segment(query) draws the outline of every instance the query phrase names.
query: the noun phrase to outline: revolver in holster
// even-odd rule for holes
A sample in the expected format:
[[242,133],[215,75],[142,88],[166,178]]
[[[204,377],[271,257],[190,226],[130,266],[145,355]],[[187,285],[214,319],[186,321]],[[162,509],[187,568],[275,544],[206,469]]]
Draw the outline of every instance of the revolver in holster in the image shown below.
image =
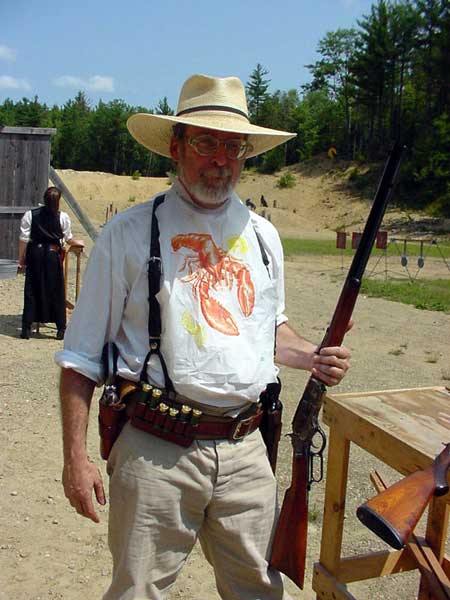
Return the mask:
[[100,453],[102,458],[107,460],[114,444],[127,420],[125,405],[120,399],[118,388],[117,363],[118,352],[117,348],[113,342],[108,342],[103,349],[102,359],[105,376],[105,383],[102,395],[99,401],[99,413],[98,417],[100,441]]
[[268,457],[273,472],[275,475],[278,450],[278,446],[281,434],[282,426],[282,411],[283,407],[279,398],[281,389],[281,382],[279,381],[268,384],[266,388],[259,398],[264,412],[262,420],[259,427],[262,436],[267,449]]

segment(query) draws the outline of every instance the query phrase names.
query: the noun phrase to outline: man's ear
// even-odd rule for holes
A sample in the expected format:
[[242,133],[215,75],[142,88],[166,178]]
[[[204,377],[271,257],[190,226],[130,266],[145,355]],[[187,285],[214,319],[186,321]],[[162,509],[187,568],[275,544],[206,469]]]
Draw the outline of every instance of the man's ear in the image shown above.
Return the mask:
[[170,147],[170,153],[173,161],[176,162],[179,160],[180,150],[180,140],[174,136],[171,138]]

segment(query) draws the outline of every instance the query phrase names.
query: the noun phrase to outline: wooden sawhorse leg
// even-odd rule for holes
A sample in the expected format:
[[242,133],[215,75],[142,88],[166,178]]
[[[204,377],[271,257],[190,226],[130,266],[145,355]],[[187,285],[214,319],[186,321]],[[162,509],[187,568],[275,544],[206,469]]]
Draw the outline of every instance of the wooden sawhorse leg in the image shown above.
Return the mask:
[[313,577],[313,588],[317,593],[317,598],[321,600],[327,599],[354,600],[354,598],[338,580],[341,556],[344,520],[350,444],[349,440],[338,433],[331,428],[329,435],[328,461],[326,478],[325,501],[321,543],[320,564],[315,566]]
[[[432,550],[437,560],[442,566],[447,577],[450,576],[450,569],[449,564],[445,557],[445,545],[447,536],[449,517],[449,504],[442,498],[435,497],[432,500],[429,507],[425,539],[427,543]],[[422,577],[418,596],[418,600],[434,600],[434,595],[430,591],[428,586],[424,577]]]

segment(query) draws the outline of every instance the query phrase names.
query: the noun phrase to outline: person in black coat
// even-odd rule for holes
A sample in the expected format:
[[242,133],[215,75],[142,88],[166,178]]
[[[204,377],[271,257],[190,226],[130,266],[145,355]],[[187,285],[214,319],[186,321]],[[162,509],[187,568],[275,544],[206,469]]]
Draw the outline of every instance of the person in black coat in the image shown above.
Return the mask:
[[26,212],[21,221],[21,229],[19,243],[19,268],[25,271],[24,302],[21,339],[30,339],[32,322],[45,323],[55,323],[57,328],[57,339],[63,339],[66,326],[66,312],[63,265],[63,243],[83,245],[83,243],[73,239],[71,231],[71,224],[69,216],[65,212],[59,211],[59,204],[61,193],[57,187],[49,187],[44,194],[44,205]]

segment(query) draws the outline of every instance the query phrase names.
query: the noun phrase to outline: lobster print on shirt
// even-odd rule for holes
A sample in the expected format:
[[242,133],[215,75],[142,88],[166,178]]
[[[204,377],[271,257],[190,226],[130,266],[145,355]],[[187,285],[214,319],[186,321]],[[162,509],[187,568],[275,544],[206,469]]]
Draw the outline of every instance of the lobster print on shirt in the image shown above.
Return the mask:
[[[220,288],[236,289],[238,303],[243,316],[247,317],[251,315],[253,311],[255,298],[255,291],[249,270],[244,263],[229,252],[217,246],[209,234],[194,233],[178,234],[171,241],[172,249],[176,252],[188,248],[189,252],[180,271],[188,270],[188,274],[180,280],[191,285],[193,294],[200,304],[200,309],[208,325],[221,333],[231,336],[238,336],[240,332],[235,318],[214,296],[214,291]],[[230,238],[229,243],[230,249],[238,249],[245,252],[247,246],[244,238]]]

